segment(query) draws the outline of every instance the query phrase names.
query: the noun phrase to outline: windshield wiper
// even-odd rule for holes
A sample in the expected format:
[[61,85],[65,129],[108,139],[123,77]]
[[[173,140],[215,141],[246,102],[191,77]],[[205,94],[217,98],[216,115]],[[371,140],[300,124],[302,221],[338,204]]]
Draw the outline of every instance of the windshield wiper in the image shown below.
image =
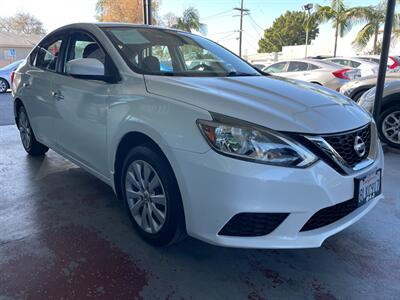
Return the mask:
[[248,73],[233,71],[226,73],[227,78],[228,77],[243,76],[259,76],[258,74],[252,73]]

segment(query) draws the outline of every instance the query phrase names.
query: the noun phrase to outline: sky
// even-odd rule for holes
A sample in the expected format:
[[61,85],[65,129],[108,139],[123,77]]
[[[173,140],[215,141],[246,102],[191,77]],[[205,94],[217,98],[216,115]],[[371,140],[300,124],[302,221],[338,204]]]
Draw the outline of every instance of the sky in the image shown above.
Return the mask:
[[[208,37],[237,53],[238,49],[238,37],[239,21],[238,12],[233,10],[234,7],[240,7],[240,0],[161,0],[160,15],[172,12],[179,16],[183,10],[191,6],[197,8],[201,17],[201,22],[207,24],[208,30]],[[46,30],[50,31],[66,24],[77,22],[95,22],[95,8],[97,0],[0,0],[0,17],[10,16],[20,11],[29,12],[42,21]],[[258,47],[257,43],[263,33],[263,29],[269,27],[276,18],[287,10],[300,10],[303,5],[309,2],[317,3],[321,5],[328,5],[331,0],[303,0],[244,0],[244,8],[249,9],[249,15],[244,17],[243,34],[243,54],[253,54],[257,52]],[[330,24],[321,25],[319,37],[313,43],[320,44],[333,43],[334,32]],[[379,0],[348,0],[344,2],[349,6],[360,6],[377,4]],[[353,40],[360,26],[356,26],[346,37],[342,42],[348,44]]]

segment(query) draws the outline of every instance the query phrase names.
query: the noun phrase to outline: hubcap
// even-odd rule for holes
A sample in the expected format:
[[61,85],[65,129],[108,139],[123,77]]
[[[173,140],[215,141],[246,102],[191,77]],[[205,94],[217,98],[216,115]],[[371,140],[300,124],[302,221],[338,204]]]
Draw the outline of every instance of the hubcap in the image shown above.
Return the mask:
[[384,135],[389,141],[393,143],[400,144],[400,111],[395,111],[386,116],[382,123],[382,131]]
[[25,113],[23,112],[21,112],[19,118],[19,127],[21,139],[23,144],[26,149],[29,149],[31,142],[31,138],[32,138],[31,134],[32,132],[30,127],[29,122]]
[[5,92],[7,88],[6,82],[4,80],[0,80],[0,92]]
[[160,231],[165,222],[167,207],[165,191],[161,181],[157,173],[149,163],[141,160],[136,160],[131,163],[127,170],[125,180],[125,191],[128,204],[131,213],[136,223],[145,231],[149,233],[154,234]]

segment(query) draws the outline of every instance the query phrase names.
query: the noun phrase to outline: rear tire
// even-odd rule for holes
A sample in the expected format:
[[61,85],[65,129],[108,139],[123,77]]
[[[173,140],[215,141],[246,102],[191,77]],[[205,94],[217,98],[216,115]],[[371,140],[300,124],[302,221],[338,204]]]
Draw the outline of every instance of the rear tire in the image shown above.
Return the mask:
[[45,154],[49,149],[48,147],[38,142],[36,139],[30,124],[27,113],[24,107],[20,106],[18,113],[18,126],[20,133],[21,140],[24,148],[27,153],[32,156],[41,156]]
[[400,149],[400,105],[395,105],[383,111],[379,117],[377,124],[379,133],[381,139],[390,146],[395,148]]
[[9,89],[9,85],[7,81],[5,79],[1,78],[0,79],[0,93],[4,93]]
[[184,215],[182,201],[178,185],[171,167],[166,159],[156,151],[150,143],[135,147],[131,150],[126,157],[123,164],[120,181],[122,194],[128,214],[133,225],[141,237],[147,242],[155,246],[167,246],[182,240],[186,235]]
[[359,91],[352,97],[353,101],[358,102],[358,101],[361,97],[367,90],[363,90]]

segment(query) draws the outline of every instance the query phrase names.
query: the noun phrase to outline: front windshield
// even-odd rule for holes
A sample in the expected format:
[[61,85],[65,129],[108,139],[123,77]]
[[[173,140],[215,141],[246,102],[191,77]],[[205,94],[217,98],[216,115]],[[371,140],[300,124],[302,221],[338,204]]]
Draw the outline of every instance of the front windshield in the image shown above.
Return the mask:
[[112,27],[103,29],[131,68],[137,73],[154,75],[177,76],[206,76],[210,77],[219,76],[260,76],[259,72],[238,57],[217,44],[207,39],[192,34],[165,29],[125,27]]

